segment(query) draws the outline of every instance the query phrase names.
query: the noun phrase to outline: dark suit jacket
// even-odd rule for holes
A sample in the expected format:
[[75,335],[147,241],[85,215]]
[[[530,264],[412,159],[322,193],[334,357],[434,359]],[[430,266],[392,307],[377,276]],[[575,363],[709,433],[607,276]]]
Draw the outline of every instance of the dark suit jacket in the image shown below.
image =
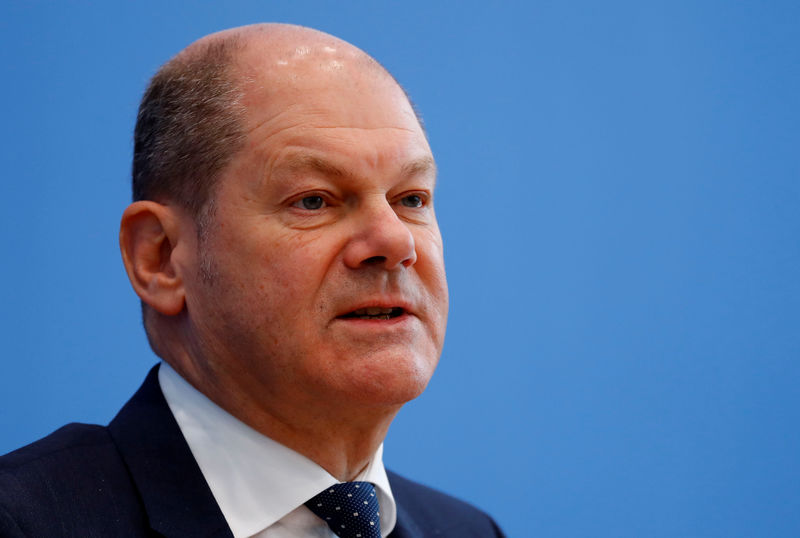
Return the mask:
[[[163,397],[154,367],[142,386],[107,427],[82,424],[71,424],[32,444],[0,458],[0,537],[99,537],[156,536],[177,537],[232,537],[231,532]],[[463,502],[389,472],[389,479],[397,504],[397,526],[390,536],[394,538],[441,536],[458,538],[503,536],[497,526],[486,514]]]

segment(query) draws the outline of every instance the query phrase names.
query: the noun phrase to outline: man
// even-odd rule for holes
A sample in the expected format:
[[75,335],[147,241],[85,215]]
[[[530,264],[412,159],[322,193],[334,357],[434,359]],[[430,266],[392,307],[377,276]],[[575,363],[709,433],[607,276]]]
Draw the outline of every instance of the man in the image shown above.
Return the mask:
[[144,324],[153,350],[164,360],[108,427],[69,425],[37,443],[5,456],[0,464],[0,536],[334,536],[501,536],[491,518],[466,504],[385,471],[381,460],[383,436],[401,406],[421,393],[431,377],[442,348],[448,304],[441,240],[433,208],[435,164],[422,127],[402,89],[378,63],[348,43],[314,30],[286,25],[256,25],[213,34],[189,46],[158,72],[143,98],[136,127],[133,174],[134,201],[123,213],[120,236],[122,255],[132,286],[142,300]]

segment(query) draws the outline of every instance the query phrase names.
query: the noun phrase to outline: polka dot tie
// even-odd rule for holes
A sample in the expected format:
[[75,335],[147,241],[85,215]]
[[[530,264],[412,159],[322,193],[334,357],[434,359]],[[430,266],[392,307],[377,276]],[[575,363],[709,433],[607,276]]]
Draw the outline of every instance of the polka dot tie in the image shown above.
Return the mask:
[[346,482],[331,486],[305,503],[308,508],[328,524],[331,530],[338,536],[342,538],[381,538],[379,506],[374,486],[368,482]]

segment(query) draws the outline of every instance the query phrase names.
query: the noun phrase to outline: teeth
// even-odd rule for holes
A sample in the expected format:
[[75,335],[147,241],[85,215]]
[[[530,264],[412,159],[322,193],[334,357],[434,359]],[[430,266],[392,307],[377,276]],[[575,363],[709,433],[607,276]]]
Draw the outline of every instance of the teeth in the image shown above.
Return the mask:
[[356,316],[362,317],[363,316],[368,316],[391,315],[393,308],[369,307],[356,310],[352,313]]
[[367,307],[359,309],[344,317],[363,319],[375,319],[386,320],[399,315],[403,312],[401,308],[382,307]]

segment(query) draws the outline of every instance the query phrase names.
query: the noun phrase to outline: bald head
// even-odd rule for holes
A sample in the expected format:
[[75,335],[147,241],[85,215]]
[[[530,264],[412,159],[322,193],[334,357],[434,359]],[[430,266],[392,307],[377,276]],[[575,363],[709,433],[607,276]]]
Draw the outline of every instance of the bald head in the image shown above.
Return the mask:
[[[363,51],[331,35],[309,28],[283,24],[258,24],[221,31],[204,37],[190,45],[163,66],[152,79],[140,106],[134,137],[133,184],[133,199],[178,203],[196,217],[200,216],[212,193],[217,178],[236,153],[244,146],[248,133],[254,126],[248,124],[248,110],[267,101],[276,100],[286,103],[309,92],[323,94],[344,84],[353,90],[352,97],[358,99],[360,93],[369,93],[374,85],[393,86],[421,127],[422,122],[404,91],[386,69]],[[367,81],[354,88],[353,80]]]
[[333,72],[346,68],[372,73],[377,77],[387,77],[394,80],[391,74],[377,61],[360,49],[332,35],[310,28],[288,24],[262,23],[225,30],[204,37],[193,43],[176,56],[175,60],[203,57],[211,50],[221,46],[226,46],[237,51],[235,63],[239,68],[238,73],[246,78],[248,73],[261,72],[268,78],[275,77],[279,78],[289,73],[299,77],[315,76],[315,72]]

